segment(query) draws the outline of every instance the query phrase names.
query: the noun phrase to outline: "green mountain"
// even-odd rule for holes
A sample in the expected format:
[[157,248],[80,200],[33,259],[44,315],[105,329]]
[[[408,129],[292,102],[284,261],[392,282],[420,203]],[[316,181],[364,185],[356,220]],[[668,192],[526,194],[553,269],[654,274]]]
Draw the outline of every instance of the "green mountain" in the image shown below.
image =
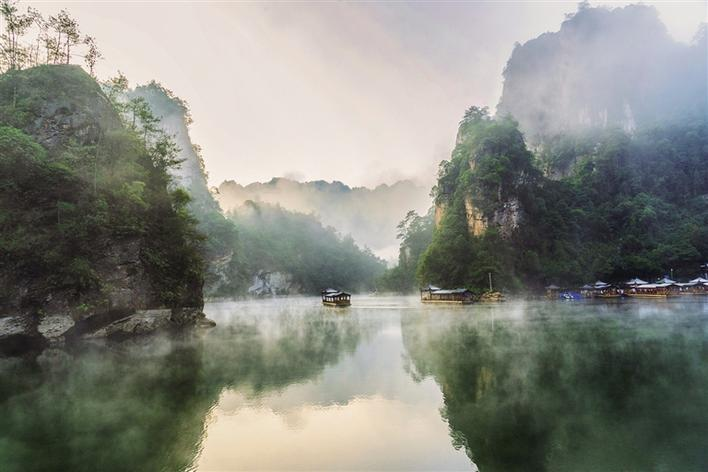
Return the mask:
[[191,198],[187,206],[196,219],[198,230],[207,237],[204,242],[204,256],[207,262],[205,278],[205,295],[235,295],[244,284],[243,275],[239,267],[239,255],[236,250],[238,243],[238,231],[234,224],[224,216],[219,205],[208,188],[206,167],[199,146],[193,143],[189,134],[189,126],[192,122],[188,104],[162,85],[153,81],[146,85],[137,87],[126,94],[128,98],[144,100],[152,112],[159,120],[159,127],[173,139],[177,147],[176,154],[179,165],[169,168],[173,186],[187,191]]
[[300,182],[285,178],[274,178],[268,182],[243,185],[229,180],[220,185],[216,196],[223,209],[227,211],[241,206],[248,200],[283,206],[286,210],[316,215],[324,225],[336,228],[340,233],[351,235],[358,244],[371,248],[378,255],[386,259],[393,259],[397,251],[396,234],[396,222],[403,218],[409,209],[423,211],[430,206],[427,188],[407,180],[399,181],[391,185],[383,184],[371,189],[364,187],[351,187],[339,181],[330,182],[322,181]]
[[480,292],[488,287],[490,273],[496,286],[511,290],[539,288],[548,283],[570,286],[596,280],[623,281],[635,276],[650,279],[674,272],[676,277],[694,276],[708,259],[708,131],[705,27],[690,46],[671,41],[653,8],[640,6],[612,9],[582,7],[564,22],[559,32],[548,33],[515,48],[504,72],[504,90],[495,119],[486,110],[471,106],[462,119],[451,158],[440,163],[437,184],[433,189],[435,213],[422,217],[414,214],[402,222],[399,266],[385,275],[382,285],[397,290],[428,283],[445,286],[467,286]]
[[315,294],[328,287],[352,291],[371,290],[375,288],[375,279],[385,270],[385,263],[367,249],[360,249],[351,237],[341,237],[332,227],[325,227],[315,216],[288,211],[279,206],[247,201],[244,205],[231,212],[231,217],[239,229],[239,248],[242,255],[242,271],[253,281],[248,291],[255,295],[304,293]]
[[168,170],[175,162],[174,150],[164,136],[133,120],[125,120],[132,110],[118,108],[97,82],[76,65],[45,65],[23,70],[13,70],[0,75],[0,294],[0,321],[3,338],[12,349],[36,340],[42,343],[45,331],[55,328],[76,334],[95,329],[138,310],[163,307],[172,309],[171,322],[186,323],[201,314],[204,271],[201,236],[187,208],[189,196],[184,190],[171,188]]
[[576,163],[566,177],[557,180],[544,177],[538,166],[539,159],[527,149],[517,123],[509,118],[494,119],[472,107],[461,123],[458,142],[451,159],[441,164],[438,184],[434,190],[439,217],[432,242],[421,257],[417,268],[419,281],[451,286],[466,285],[480,289],[486,287],[489,273],[505,288],[539,287],[547,283],[578,284],[599,278],[617,282],[635,276],[651,278],[674,271],[677,276],[692,276],[708,258],[708,171],[707,167],[708,129],[705,119],[690,119],[629,135],[617,130],[564,137],[560,152],[551,144],[542,152],[555,156],[557,152],[572,156]]

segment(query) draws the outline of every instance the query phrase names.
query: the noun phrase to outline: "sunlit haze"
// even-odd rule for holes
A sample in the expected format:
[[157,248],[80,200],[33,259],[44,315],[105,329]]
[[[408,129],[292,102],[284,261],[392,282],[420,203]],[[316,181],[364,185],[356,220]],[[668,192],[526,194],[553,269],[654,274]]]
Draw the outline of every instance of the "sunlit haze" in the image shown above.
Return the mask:
[[[274,176],[287,176],[300,180],[340,180],[350,185],[373,185],[412,177],[426,184],[432,183],[438,161],[448,156],[454,140],[454,130],[466,107],[473,104],[495,107],[501,94],[503,68],[516,42],[524,42],[544,32],[557,31],[566,14],[576,11],[576,2],[323,3],[173,2],[37,2],[29,4],[48,14],[65,7],[77,18],[82,28],[94,35],[106,59],[97,66],[98,77],[106,79],[121,70],[134,85],[156,79],[190,104],[194,120],[191,132],[193,140],[202,146],[211,186],[230,178],[239,182],[265,181]],[[688,43],[707,14],[705,2],[645,2],[657,8],[672,37]],[[592,4],[620,6],[629,2]]]

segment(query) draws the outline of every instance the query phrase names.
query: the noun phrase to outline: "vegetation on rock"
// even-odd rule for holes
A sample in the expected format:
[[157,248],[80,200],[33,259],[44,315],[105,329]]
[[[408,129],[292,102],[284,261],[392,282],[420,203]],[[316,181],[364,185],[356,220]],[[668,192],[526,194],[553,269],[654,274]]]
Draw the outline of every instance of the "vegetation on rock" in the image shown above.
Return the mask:
[[0,272],[5,282],[1,305],[30,310],[39,309],[59,294],[64,294],[69,305],[105,308],[113,288],[107,279],[115,267],[102,267],[110,250],[137,242],[140,263],[129,270],[127,277],[137,277],[143,270],[150,289],[143,302],[148,305],[201,306],[203,276],[202,239],[187,209],[189,195],[181,189],[170,190],[168,169],[175,164],[174,150],[166,136],[125,118],[114,106],[95,81],[78,66],[44,65],[21,71],[13,70],[0,76],[0,250]]
[[[637,275],[650,278],[674,271],[676,275],[693,275],[708,257],[708,171],[705,166],[708,147],[708,130],[704,117],[687,117],[681,121],[628,134],[618,129],[597,130],[565,136],[543,147],[536,156],[527,149],[517,123],[509,118],[492,119],[485,111],[472,107],[462,121],[457,145],[450,161],[441,162],[438,183],[434,190],[435,202],[444,211],[430,245],[422,255],[417,268],[419,283],[430,282],[447,286],[467,286],[481,290],[488,286],[488,274],[492,273],[496,282],[507,289],[542,286],[547,283],[580,284],[596,278],[620,281]],[[486,223],[486,230],[478,236],[469,231],[469,202]],[[538,167],[567,166],[568,158],[574,163],[560,180],[544,177]]]
[[231,213],[231,217],[239,229],[239,246],[243,267],[244,279],[262,271],[285,273],[292,277],[292,284],[301,293],[317,293],[324,288],[333,287],[351,291],[370,290],[375,286],[375,278],[385,270],[385,264],[368,249],[361,250],[350,236],[342,238],[333,228],[325,228],[315,216],[287,211],[281,207],[248,201],[243,207]]

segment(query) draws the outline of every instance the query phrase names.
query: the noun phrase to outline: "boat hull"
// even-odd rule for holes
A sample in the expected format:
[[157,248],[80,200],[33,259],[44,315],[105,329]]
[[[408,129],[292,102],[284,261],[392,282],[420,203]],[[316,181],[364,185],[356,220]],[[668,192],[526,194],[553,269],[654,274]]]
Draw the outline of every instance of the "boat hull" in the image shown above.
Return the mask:
[[470,300],[421,300],[422,303],[433,304],[437,304],[460,305],[466,305],[471,304],[474,302]]
[[347,307],[351,305],[351,301],[340,301],[336,302],[324,301],[322,302],[324,306],[339,307]]

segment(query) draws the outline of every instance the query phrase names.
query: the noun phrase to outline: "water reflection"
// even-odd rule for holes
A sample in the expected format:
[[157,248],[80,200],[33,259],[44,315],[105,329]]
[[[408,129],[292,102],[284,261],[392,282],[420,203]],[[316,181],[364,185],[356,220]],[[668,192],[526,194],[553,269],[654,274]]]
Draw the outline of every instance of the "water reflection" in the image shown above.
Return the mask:
[[91,346],[69,354],[55,353],[36,360],[4,360],[0,368],[0,470],[147,471],[346,468],[371,469],[472,469],[469,459],[450,444],[446,422],[438,415],[443,400],[439,389],[432,379],[417,385],[403,370],[403,351],[397,307],[378,302],[344,312],[323,308],[315,298],[286,301],[215,304],[207,307],[220,326],[202,335],[175,339],[147,339],[114,346]]
[[612,305],[524,304],[486,309],[478,307],[462,316],[441,313],[433,322],[422,313],[406,317],[402,323],[404,341],[410,355],[414,378],[434,377],[443,390],[445,406],[442,413],[449,420],[453,441],[466,450],[482,471],[511,471],[708,470],[708,455],[704,446],[708,433],[708,331],[705,303],[676,303],[659,305],[648,303]]
[[[39,363],[32,361],[6,361],[0,371],[0,384],[15,383],[11,391],[3,390],[3,400],[0,406],[0,464],[3,471],[60,470],[184,470],[190,467],[199,446],[204,415],[212,406],[215,396],[202,381],[200,366],[202,351],[194,346],[175,346],[164,350],[137,346],[129,353],[89,351],[68,359],[58,353],[55,359],[40,359]],[[17,385],[18,379],[25,379],[22,386]]]
[[328,364],[336,362],[342,354],[353,350],[362,335],[354,320],[344,317],[332,317],[318,311],[301,313],[298,320],[280,310],[274,317],[269,317],[270,329],[262,327],[259,320],[239,318],[204,336],[184,339],[148,339],[113,347],[88,348],[71,354],[47,353],[38,360],[4,359],[0,371],[0,468],[4,471],[55,470],[132,470],[191,470],[200,450],[206,418],[224,388],[240,387],[254,395],[284,387],[316,375]]
[[0,359],[0,471],[58,470],[85,471],[195,471],[259,469],[355,469],[456,470],[507,471],[708,470],[708,455],[703,451],[708,425],[708,302],[608,304],[521,303],[451,308],[421,306],[415,298],[358,297],[356,305],[345,311],[320,307],[316,298],[212,304],[207,308],[219,327],[201,334],[181,338],[147,339],[117,345],[85,347],[72,353],[47,353],[39,359]]
[[235,386],[224,390],[210,420],[198,466],[198,470],[331,470],[335,469],[368,470],[474,470],[474,466],[462,451],[456,450],[450,442],[447,425],[438,412],[442,404],[441,391],[432,379],[416,384],[404,370],[403,347],[400,329],[400,312],[410,300],[391,302],[386,299],[359,299],[359,306],[343,311],[325,310],[339,322],[353,323],[358,334],[357,347],[340,358],[338,362],[326,365],[319,374],[287,387],[254,396],[251,391]]

